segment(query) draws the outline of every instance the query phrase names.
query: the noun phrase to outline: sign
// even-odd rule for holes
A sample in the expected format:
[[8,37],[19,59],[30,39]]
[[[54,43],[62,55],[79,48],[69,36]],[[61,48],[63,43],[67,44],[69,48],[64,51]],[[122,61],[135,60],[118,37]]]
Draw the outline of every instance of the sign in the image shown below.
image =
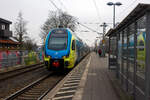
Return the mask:
[[102,40],[103,45],[105,42],[105,40]]

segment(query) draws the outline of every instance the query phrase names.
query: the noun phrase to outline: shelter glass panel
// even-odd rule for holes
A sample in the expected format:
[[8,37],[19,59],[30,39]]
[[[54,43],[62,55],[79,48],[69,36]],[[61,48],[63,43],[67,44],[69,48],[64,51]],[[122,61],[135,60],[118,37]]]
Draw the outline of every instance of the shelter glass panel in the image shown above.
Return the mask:
[[128,57],[129,65],[129,79],[133,81],[133,77],[134,67],[134,56],[135,58],[134,53],[134,49],[135,51],[134,44],[134,36],[135,28],[135,24],[134,23],[129,26],[130,27],[129,34],[129,38],[128,36],[129,40],[129,44],[128,49],[129,54],[128,56],[129,58]]
[[124,31],[124,32],[123,36],[124,34],[123,38],[124,36],[123,41],[123,73],[126,74],[127,64],[127,27]]
[[137,64],[137,73],[136,71],[137,77],[137,84],[144,92],[145,88],[144,90],[145,84],[144,85],[145,81],[145,55],[146,47],[145,49],[146,34],[146,16],[141,17],[138,21],[137,19],[137,48],[136,46],[137,50],[137,60],[136,58]]
[[119,71],[121,71],[121,66],[122,54],[122,32],[119,33],[118,42],[118,61],[117,59],[118,63]]
[[146,51],[145,46],[146,32],[146,22],[145,24],[146,17],[144,16],[138,20],[137,23],[137,74],[138,74],[145,79],[145,49]]
[[111,37],[110,44],[110,54],[111,58],[116,58],[116,37]]
[[116,45],[117,41],[116,43],[117,39],[116,41],[116,35],[115,37],[111,37],[110,42],[110,53],[109,64],[109,68],[112,69],[116,68],[117,59],[116,58],[116,47],[117,43]]

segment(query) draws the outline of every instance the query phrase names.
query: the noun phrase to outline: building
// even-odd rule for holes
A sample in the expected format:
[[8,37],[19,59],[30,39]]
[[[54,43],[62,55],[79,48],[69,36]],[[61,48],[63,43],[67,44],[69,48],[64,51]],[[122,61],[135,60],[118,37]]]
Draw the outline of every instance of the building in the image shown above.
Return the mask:
[[9,21],[4,19],[0,18],[0,50],[6,50],[17,49],[18,48],[20,43],[14,38],[12,36],[12,31],[10,31],[10,24],[11,24],[13,23]]

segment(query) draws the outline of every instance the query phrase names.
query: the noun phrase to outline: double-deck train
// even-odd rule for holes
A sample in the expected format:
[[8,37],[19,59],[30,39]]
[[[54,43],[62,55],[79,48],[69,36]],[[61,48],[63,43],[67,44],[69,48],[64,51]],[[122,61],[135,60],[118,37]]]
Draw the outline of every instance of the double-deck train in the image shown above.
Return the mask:
[[80,61],[89,51],[89,50],[88,46],[84,43],[83,43],[81,39],[80,39],[70,30],[66,28],[55,28],[57,29],[52,29],[48,34],[45,41],[44,53],[45,51],[44,60],[45,64],[48,70],[63,69],[72,69],[74,67],[75,63]]

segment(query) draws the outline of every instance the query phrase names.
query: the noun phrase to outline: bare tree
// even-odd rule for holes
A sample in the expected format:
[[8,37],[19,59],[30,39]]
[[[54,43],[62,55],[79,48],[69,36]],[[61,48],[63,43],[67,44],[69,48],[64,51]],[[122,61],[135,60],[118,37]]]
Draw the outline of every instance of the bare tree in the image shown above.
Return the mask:
[[31,38],[26,36],[26,37],[23,43],[23,48],[25,48],[25,49],[30,51],[33,50],[35,51],[37,49],[37,45],[35,41],[33,40],[35,39],[31,39]]
[[60,26],[64,28],[69,28],[73,31],[75,31],[76,27],[76,18],[70,15],[65,12],[60,11],[52,12],[52,10],[49,14],[48,18],[47,19],[44,24],[43,24],[41,28],[41,32],[40,36],[43,41],[44,41],[44,40],[46,37],[49,31],[54,28],[58,28]]
[[26,25],[27,25],[27,21],[24,20],[22,12],[19,12],[18,15],[17,20],[14,25],[14,27],[15,35],[21,44],[23,43],[23,39],[26,34],[27,34],[27,30]]

